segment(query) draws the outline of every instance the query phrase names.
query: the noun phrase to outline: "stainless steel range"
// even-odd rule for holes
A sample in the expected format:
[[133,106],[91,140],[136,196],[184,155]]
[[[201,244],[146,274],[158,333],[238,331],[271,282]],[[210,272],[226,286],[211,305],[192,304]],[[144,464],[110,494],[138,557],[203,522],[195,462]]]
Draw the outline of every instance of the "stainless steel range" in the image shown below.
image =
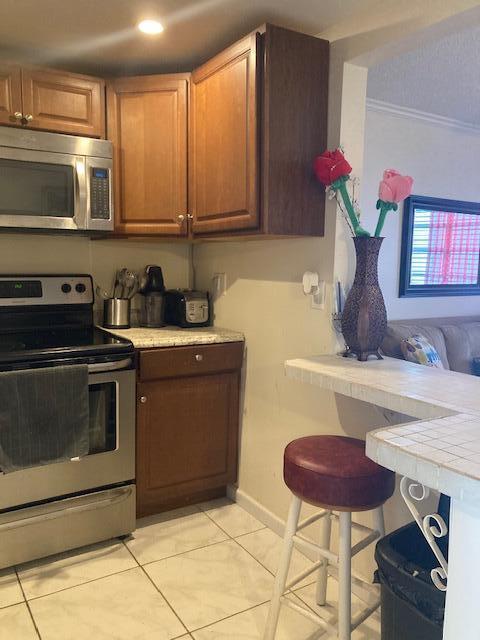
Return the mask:
[[133,345],[129,341],[115,337],[93,325],[93,283],[89,275],[47,276],[0,276],[0,371],[12,371],[72,364],[88,364],[89,415],[89,451],[87,456],[63,462],[38,466],[6,474],[0,473],[0,568],[110,538],[129,534],[135,527],[135,377]]

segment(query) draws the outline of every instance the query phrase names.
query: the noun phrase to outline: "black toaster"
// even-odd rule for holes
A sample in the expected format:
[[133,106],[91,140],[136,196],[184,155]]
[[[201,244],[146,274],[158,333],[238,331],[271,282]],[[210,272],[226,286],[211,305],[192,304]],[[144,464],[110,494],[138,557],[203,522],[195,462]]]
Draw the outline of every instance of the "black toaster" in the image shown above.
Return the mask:
[[212,318],[210,300],[208,292],[204,292],[184,289],[174,289],[165,291],[165,320],[166,324],[187,328],[210,326]]

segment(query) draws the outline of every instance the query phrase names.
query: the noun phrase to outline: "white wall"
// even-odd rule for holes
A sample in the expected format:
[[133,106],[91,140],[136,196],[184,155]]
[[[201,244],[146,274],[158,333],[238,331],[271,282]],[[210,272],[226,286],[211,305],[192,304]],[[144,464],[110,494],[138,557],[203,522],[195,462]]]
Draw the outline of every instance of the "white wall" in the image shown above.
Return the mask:
[[[480,156],[480,134],[422,121],[418,119],[384,113],[368,109],[366,119],[364,169],[362,184],[361,206],[365,223],[371,231],[375,228],[377,213],[375,209],[379,182],[385,168],[394,168],[415,178],[413,194],[480,202],[480,181],[478,177],[478,164]],[[402,212],[389,213],[384,229],[385,240],[382,247],[379,264],[379,276],[386,303],[389,319],[398,319],[463,315],[478,315],[480,311],[480,297],[398,298],[402,218]]]
[[124,266],[137,271],[148,264],[159,264],[164,271],[165,282],[168,287],[183,287],[189,284],[189,248],[186,244],[142,242],[116,239],[91,241],[88,237],[74,236],[4,233],[0,234],[0,273],[20,274],[25,273],[90,273],[100,285],[110,291],[112,286],[114,274],[117,269]]

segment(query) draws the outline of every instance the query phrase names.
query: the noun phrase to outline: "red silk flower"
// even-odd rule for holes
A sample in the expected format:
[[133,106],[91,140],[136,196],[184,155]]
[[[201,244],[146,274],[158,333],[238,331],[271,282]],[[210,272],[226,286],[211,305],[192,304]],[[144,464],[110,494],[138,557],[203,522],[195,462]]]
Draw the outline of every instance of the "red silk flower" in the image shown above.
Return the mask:
[[341,177],[349,175],[352,170],[352,168],[345,158],[342,152],[338,149],[331,151],[326,151],[315,159],[314,164],[314,170],[318,180],[326,186],[330,185]]
[[379,186],[379,199],[384,202],[397,203],[401,202],[411,194],[413,183],[413,179],[409,176],[404,176],[395,170],[391,169],[384,171],[383,178]]

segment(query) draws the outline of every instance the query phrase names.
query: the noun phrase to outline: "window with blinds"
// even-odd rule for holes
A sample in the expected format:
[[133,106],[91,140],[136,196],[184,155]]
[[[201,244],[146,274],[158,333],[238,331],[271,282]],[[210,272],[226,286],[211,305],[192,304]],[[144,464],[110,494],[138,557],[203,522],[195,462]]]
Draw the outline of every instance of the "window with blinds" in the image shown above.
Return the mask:
[[480,204],[412,196],[405,201],[402,243],[402,254],[400,288],[400,296],[439,295],[478,295],[480,287],[479,271],[480,265]]

